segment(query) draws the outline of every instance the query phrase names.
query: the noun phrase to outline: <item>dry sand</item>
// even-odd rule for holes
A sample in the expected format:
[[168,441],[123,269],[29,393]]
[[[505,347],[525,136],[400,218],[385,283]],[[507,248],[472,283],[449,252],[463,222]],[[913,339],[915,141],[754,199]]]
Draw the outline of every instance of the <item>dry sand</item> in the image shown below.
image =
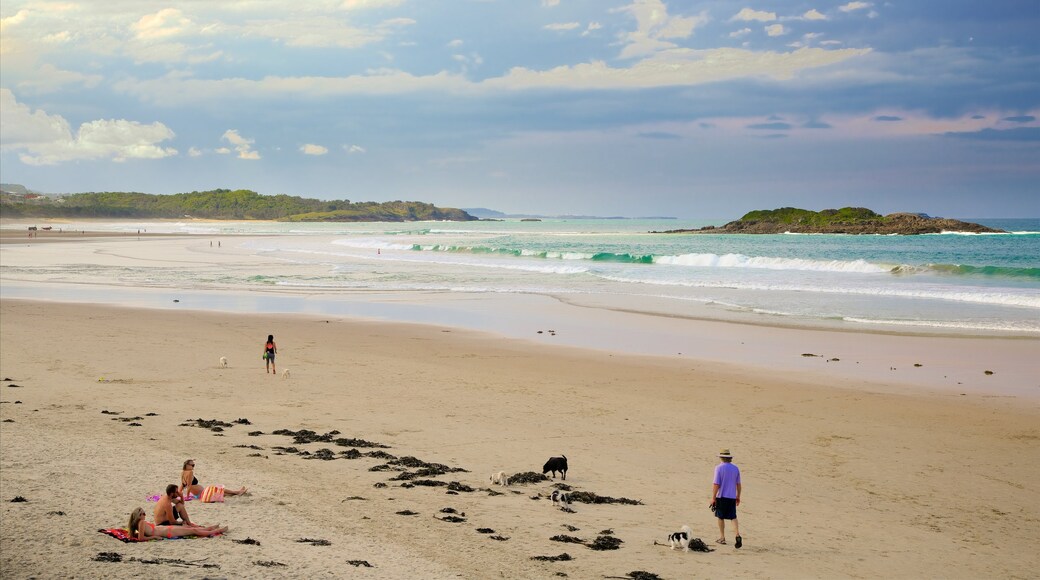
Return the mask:
[[[4,299],[0,306],[0,564],[3,578],[157,576],[439,578],[604,578],[644,569],[665,578],[722,577],[781,578],[1032,578],[1040,567],[1040,411],[1034,398],[891,391],[891,385],[862,382],[837,388],[795,372],[769,372],[730,365],[551,347],[443,327],[281,315],[246,315],[130,309]],[[487,490],[491,471],[538,471],[548,456],[565,452],[571,462],[567,482],[576,489],[641,500],[644,505],[583,505],[566,514],[546,501],[551,482],[448,496],[444,487],[402,488],[392,472],[368,471],[383,461],[368,457],[323,461],[275,451],[293,441],[270,433],[279,429],[325,431],[386,444],[390,453],[468,469],[434,478]],[[251,493],[219,504],[188,503],[193,520],[230,525],[227,537],[125,545],[94,530],[124,524],[130,511],[177,478],[182,461],[194,457],[202,484],[246,485]],[[686,523],[711,546],[718,528],[706,505],[718,448],[731,447],[743,472],[742,549],[724,545],[712,553],[679,553],[652,544]],[[118,552],[125,558],[174,558],[220,566],[211,570],[134,562],[92,562],[98,552]],[[592,540],[607,527],[624,542],[616,552],[550,541],[558,533]],[[291,368],[289,380],[264,373],[259,351],[267,333],[277,336],[279,369]],[[252,422],[216,432],[180,424],[195,418]],[[449,507],[466,514],[462,523],[437,521]],[[567,552],[573,561],[544,563],[530,558]],[[295,445],[303,450],[347,450],[330,443]],[[328,539],[329,547],[296,542],[300,538]],[[494,541],[476,528],[490,528],[507,541]],[[347,560],[365,560],[374,567],[353,567]],[[217,368],[220,355],[229,358],[230,369]],[[864,350],[877,337],[860,336]],[[261,545],[234,543],[249,537]]]

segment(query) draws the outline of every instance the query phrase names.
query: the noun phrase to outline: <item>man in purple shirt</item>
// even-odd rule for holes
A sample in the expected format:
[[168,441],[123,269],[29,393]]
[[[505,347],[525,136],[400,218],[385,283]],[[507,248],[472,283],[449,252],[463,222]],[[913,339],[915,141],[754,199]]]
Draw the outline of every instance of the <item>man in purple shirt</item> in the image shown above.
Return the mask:
[[736,507],[740,504],[741,486],[740,472],[738,467],[732,463],[732,456],[729,449],[722,449],[718,456],[722,461],[715,468],[710,506],[717,518],[720,531],[720,536],[716,543],[726,545],[725,534],[725,520],[732,520],[735,537],[735,547],[739,549],[742,545],[736,511]]

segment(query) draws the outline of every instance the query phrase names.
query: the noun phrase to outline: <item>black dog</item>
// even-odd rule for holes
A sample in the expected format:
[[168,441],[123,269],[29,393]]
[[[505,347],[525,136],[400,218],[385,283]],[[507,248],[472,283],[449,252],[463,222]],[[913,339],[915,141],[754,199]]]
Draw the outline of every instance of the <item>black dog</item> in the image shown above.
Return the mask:
[[565,480],[568,467],[568,462],[566,456],[562,455],[558,457],[552,457],[543,465],[543,475],[552,471],[552,477],[555,478],[556,472],[559,471],[562,475],[562,479]]

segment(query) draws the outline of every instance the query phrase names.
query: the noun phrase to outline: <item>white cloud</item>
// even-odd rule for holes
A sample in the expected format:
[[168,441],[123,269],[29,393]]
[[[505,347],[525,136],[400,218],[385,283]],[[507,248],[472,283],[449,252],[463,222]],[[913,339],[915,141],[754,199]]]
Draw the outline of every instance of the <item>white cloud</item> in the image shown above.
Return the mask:
[[842,12],[852,12],[858,10],[865,9],[871,7],[873,4],[869,2],[853,1],[839,7]]
[[774,24],[763,27],[768,36],[775,37],[783,35],[789,31],[781,24]]
[[625,45],[619,58],[632,58],[644,56],[660,51],[676,48],[675,44],[665,39],[689,38],[696,27],[707,23],[710,19],[706,11],[691,17],[669,16],[665,5],[662,0],[637,0],[631,5],[610,10],[613,12],[628,12],[637,20],[637,28],[634,32],[620,34],[620,38]]
[[236,129],[229,129],[222,135],[221,139],[230,143],[238,153],[238,159],[255,160],[261,159],[259,153],[252,149],[254,140],[242,137]]
[[365,148],[355,144],[353,144],[348,146],[346,145],[343,146],[344,150],[349,154],[362,154],[368,152]]
[[196,158],[194,157],[199,157],[203,155],[202,151],[195,147],[190,147],[187,153],[189,157]]
[[776,13],[772,12],[760,11],[745,7],[730,19],[730,21],[753,21],[766,22],[775,21],[777,17]]
[[226,147],[220,147],[216,149],[215,148],[215,152],[219,154],[230,154],[232,150]]
[[541,3],[543,7],[555,7],[559,5],[560,4],[560,0],[541,0]]
[[328,153],[328,149],[325,147],[320,145],[307,143],[300,147],[301,152],[307,155],[320,156],[324,155]]
[[816,20],[827,20],[827,16],[815,9],[810,9],[802,15],[802,19],[815,21]]
[[840,41],[834,40],[825,40],[818,43],[821,45],[832,46],[834,46],[844,44]]
[[572,30],[580,27],[580,22],[569,22],[567,23],[553,23],[543,26],[544,29],[549,30],[559,31]]
[[456,48],[462,46],[464,43],[464,41],[460,39],[454,39],[447,43],[447,47]]
[[173,8],[165,8],[156,13],[143,16],[131,27],[136,32],[136,38],[147,40],[165,38],[182,34],[186,32],[192,23],[180,10]]
[[587,36],[593,31],[601,29],[602,25],[598,22],[592,20],[587,26],[585,30],[582,34],[582,36]]
[[397,32],[404,27],[414,25],[416,21],[409,18],[398,18],[386,20],[373,27],[364,28],[352,26],[341,20],[330,18],[325,14],[295,16],[291,18],[276,18],[251,20],[241,25],[224,27],[247,37],[261,37],[281,42],[290,47],[325,47],[358,48],[381,41]]
[[155,159],[176,155],[176,149],[160,147],[158,143],[174,138],[174,133],[162,123],[156,122],[148,125],[121,119],[103,119],[82,123],[74,135],[68,122],[59,115],[51,115],[39,109],[33,111],[26,105],[18,102],[13,93],[8,89],[0,89],[0,125],[4,126],[0,137],[0,149],[21,151],[18,156],[22,162],[31,165],[50,165],[73,160],[109,159],[116,161],[124,161],[128,159]]
[[386,7],[393,7],[401,5],[405,0],[343,0],[341,7],[345,10],[355,10]]
[[103,77],[99,75],[87,74],[59,69],[50,63],[44,63],[38,67],[33,76],[16,84],[22,93],[32,93],[37,94],[54,92],[70,85],[79,85],[89,88],[96,87],[101,81]]
[[745,27],[745,28],[729,33],[729,38],[740,38],[752,32],[750,28]]

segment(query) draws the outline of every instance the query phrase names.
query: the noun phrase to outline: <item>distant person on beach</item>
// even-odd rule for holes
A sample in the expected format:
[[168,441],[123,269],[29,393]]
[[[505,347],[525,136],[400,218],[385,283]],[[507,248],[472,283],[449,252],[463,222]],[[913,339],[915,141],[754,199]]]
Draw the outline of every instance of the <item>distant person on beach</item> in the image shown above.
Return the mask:
[[166,493],[161,497],[154,510],[153,517],[157,525],[179,525],[194,526],[185,509],[183,499],[176,484],[169,484],[166,488]]
[[[181,486],[180,490],[182,495],[192,494],[202,498],[203,492],[207,489],[200,485],[194,474],[195,461],[191,459],[184,461],[181,478]],[[222,488],[221,493],[227,495],[240,495],[246,493],[247,489],[243,487],[237,490],[231,490]]]
[[275,362],[275,357],[277,353],[277,347],[272,335],[269,335],[265,344],[263,356],[266,364],[266,372],[277,374]]
[[715,543],[724,545],[727,543],[725,537],[725,521],[730,519],[733,523],[733,530],[735,534],[735,547],[739,549],[742,545],[742,539],[740,535],[736,509],[740,502],[740,497],[742,488],[739,468],[732,463],[732,456],[729,449],[722,449],[718,456],[722,460],[715,468],[711,500],[709,505],[715,513],[720,531],[720,535]]
[[227,532],[228,528],[217,525],[208,526],[164,525],[148,523],[145,518],[146,514],[144,508],[138,507],[131,514],[128,525],[130,536],[140,540],[145,540],[157,538],[165,538],[169,539],[193,536],[207,537]]

